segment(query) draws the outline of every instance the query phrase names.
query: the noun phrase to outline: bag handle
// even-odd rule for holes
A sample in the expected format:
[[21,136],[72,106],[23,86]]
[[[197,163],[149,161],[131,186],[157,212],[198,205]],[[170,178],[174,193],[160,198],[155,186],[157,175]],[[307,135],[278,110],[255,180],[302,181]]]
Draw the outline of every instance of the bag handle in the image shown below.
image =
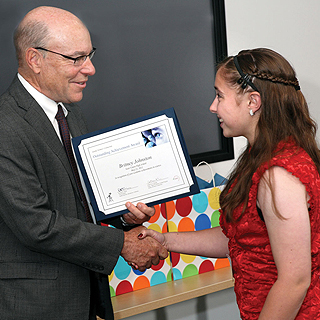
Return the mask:
[[215,187],[214,174],[212,169],[210,165],[205,161],[202,161],[198,163],[196,167],[196,170],[201,164],[205,164],[208,168],[209,166],[209,168],[211,172],[212,177],[213,187]]

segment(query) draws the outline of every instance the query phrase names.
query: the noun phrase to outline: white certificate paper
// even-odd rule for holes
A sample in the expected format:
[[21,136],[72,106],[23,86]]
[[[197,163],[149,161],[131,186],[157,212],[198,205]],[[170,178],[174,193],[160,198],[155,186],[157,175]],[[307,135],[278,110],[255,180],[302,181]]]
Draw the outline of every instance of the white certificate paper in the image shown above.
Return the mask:
[[105,219],[126,212],[125,202],[129,201],[133,203],[142,202],[152,205],[199,192],[191,163],[173,108],[114,127],[72,139],[77,160],[85,181],[97,221]]

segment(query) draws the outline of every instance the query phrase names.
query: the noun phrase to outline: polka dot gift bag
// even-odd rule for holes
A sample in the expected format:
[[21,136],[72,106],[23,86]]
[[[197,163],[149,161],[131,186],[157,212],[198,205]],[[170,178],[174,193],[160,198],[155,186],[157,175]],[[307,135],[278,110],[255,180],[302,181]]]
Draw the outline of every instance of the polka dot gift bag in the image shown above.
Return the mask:
[[[155,206],[156,212],[154,216],[144,226],[159,232],[166,232],[187,231],[200,230],[214,227],[219,225],[219,197],[226,179],[217,174],[212,174],[212,180],[209,182],[197,177],[197,181],[201,190],[200,193],[190,196],[171,201]],[[137,290],[170,281],[176,280],[229,266],[229,259],[214,259],[171,252],[166,260],[161,260],[159,264],[143,272],[138,271],[133,269],[120,257],[112,273],[109,277],[111,294],[113,296]]]
[[[218,174],[214,175],[210,165],[203,161],[197,165],[196,170],[201,164],[205,164],[210,170],[211,175],[210,179],[202,179],[197,176],[197,181],[200,188],[200,193],[161,205],[161,210],[166,210],[167,224],[168,232],[174,232],[193,231],[211,228],[219,225],[219,210],[220,206],[219,201],[220,194],[223,187],[226,183],[226,179]],[[215,259],[197,256],[182,254],[170,252],[172,280],[176,280],[229,266],[229,259]]]

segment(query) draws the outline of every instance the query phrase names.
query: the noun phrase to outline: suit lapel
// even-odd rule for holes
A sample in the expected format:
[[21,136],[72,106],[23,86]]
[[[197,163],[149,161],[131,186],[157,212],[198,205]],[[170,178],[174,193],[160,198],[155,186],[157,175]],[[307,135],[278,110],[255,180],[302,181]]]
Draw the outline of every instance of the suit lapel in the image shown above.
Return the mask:
[[77,194],[79,195],[76,183],[74,177],[65,149],[48,118],[43,110],[27,91],[25,89],[20,82],[17,77],[16,77],[10,89],[13,93],[13,97],[15,97],[19,107],[25,111],[23,116],[26,121],[32,126],[39,136],[57,156],[59,158],[68,174],[75,190],[77,190]]
[[83,134],[82,130],[79,126],[79,124],[72,110],[69,105],[65,104],[64,105],[68,111],[67,120],[68,126],[72,137],[76,137],[81,135]]

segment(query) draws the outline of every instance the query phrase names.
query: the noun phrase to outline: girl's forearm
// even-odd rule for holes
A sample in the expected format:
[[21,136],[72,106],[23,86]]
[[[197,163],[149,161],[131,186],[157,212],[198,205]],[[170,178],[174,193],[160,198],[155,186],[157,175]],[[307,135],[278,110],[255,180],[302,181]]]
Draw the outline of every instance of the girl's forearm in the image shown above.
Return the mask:
[[165,240],[166,246],[169,251],[182,253],[186,254],[203,256],[217,258],[226,257],[228,253],[228,240],[219,226],[214,228],[199,231],[183,232],[170,232],[165,234]]
[[303,302],[305,296],[309,285],[308,279],[306,279],[298,282],[294,280],[290,281],[276,281],[269,293],[263,308],[260,314],[259,319],[260,320],[272,319],[277,320],[286,320],[295,319]]

